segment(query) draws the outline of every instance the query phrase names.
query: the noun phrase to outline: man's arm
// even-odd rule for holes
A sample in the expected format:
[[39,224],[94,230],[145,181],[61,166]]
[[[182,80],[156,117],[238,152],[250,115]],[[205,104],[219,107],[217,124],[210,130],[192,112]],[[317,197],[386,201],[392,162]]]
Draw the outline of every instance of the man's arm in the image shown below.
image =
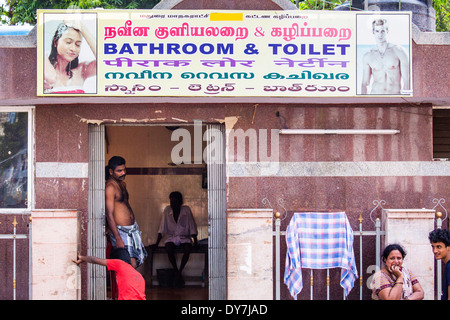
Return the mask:
[[124,248],[125,247],[117,229],[117,225],[116,225],[114,217],[115,195],[115,190],[114,186],[110,185],[107,185],[105,191],[105,199],[106,213],[106,217],[109,228],[113,235],[116,241],[116,247],[120,248]]
[[151,245],[151,249],[152,248],[156,249],[159,245],[160,242],[162,238],[162,234],[160,233],[158,233],[157,239],[155,243]]
[[368,62],[368,54],[365,54],[363,58],[363,62],[362,71],[363,71],[362,76],[361,93],[363,94],[367,94],[368,92],[368,87],[370,83],[371,73],[371,68]]
[[108,260],[99,258],[92,256],[84,256],[78,255],[78,259],[72,261],[78,265],[83,262],[91,263],[100,265],[105,266],[107,266],[107,261]]
[[399,59],[400,63],[401,79],[402,77],[403,83],[403,90],[410,90],[410,68],[408,56],[403,48],[397,45],[396,49],[397,55]]
[[187,212],[189,219],[189,223],[188,223],[190,234],[194,241],[194,246],[196,246],[198,245],[197,234],[198,236],[197,226],[192,212],[190,208],[191,207],[186,207],[188,212]]

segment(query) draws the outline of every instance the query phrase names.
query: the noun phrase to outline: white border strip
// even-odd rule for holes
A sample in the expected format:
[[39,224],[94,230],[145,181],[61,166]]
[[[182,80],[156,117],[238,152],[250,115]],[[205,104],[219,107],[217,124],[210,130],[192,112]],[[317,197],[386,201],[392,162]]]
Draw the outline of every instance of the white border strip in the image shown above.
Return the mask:
[[36,162],[36,178],[88,178],[88,163],[73,163],[51,162]]
[[262,177],[266,176],[289,177],[362,177],[401,176],[450,176],[450,161],[396,161],[352,162],[346,162],[246,162],[239,162],[227,163],[227,177]]
[[372,134],[377,135],[392,135],[400,133],[400,130],[390,129],[280,129],[278,134],[293,135],[334,135],[338,134],[359,135],[368,135]]
[[[450,176],[450,161],[397,161],[349,162],[235,162],[227,163],[227,177],[263,177],[267,176],[290,177],[347,177],[410,176]],[[88,178],[88,163],[36,162],[36,178]]]

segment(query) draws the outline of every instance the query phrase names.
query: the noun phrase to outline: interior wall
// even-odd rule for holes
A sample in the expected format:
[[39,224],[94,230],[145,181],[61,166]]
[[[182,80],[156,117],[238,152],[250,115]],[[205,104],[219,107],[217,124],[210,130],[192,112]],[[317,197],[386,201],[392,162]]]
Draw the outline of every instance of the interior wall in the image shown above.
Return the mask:
[[[182,164],[175,166],[171,158],[171,152],[173,147],[181,141],[171,141],[172,130],[168,130],[165,126],[116,126],[107,126],[105,135],[106,143],[105,158],[106,164],[113,155],[120,155],[126,159],[127,175],[125,180],[130,197],[130,204],[134,212],[136,220],[142,233],[142,239],[145,246],[156,243],[158,229],[164,208],[169,205],[169,194],[173,191],[180,191],[183,196],[184,204],[191,208],[198,228],[198,239],[200,240],[208,238],[208,214],[207,189],[202,187],[202,169],[206,164]],[[192,255],[190,260],[185,270],[186,275],[191,272],[198,273],[189,269],[203,267],[202,255]],[[159,255],[154,260],[154,269],[170,267],[168,259]],[[184,127],[193,134],[193,126]],[[159,245],[163,245],[164,238]],[[199,170],[188,170],[195,168]]]

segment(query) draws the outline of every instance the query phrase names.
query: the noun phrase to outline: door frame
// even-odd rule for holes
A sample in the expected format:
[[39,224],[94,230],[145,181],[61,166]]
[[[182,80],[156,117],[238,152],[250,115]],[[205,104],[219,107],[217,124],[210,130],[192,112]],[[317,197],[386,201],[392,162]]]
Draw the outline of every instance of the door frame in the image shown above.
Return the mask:
[[[221,124],[206,124],[206,132],[204,138],[208,145],[204,153],[207,158],[208,194],[208,266],[209,300],[225,300],[227,288],[226,277],[226,189],[225,125]],[[89,124],[89,185],[88,208],[88,254],[104,258],[106,253],[105,226],[105,199],[104,195],[105,189],[105,125]],[[88,300],[106,300],[106,269],[89,263],[88,268]],[[160,126],[174,125],[161,123]]]

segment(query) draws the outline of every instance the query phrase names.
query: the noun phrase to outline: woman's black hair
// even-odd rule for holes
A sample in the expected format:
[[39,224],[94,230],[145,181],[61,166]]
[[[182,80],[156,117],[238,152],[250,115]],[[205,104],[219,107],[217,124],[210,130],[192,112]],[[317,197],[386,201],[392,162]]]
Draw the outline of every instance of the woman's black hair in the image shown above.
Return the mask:
[[389,255],[392,251],[397,250],[401,253],[403,259],[405,258],[406,254],[406,252],[402,246],[398,244],[389,244],[384,250],[382,255],[383,261],[385,263]]
[[[57,42],[62,36],[69,28],[68,26],[63,23],[60,23],[57,28],[54,35],[52,42],[51,51],[48,58],[50,62],[53,66],[55,66],[57,59]],[[77,68],[79,63],[79,59],[77,56],[73,61],[69,62],[66,68],[66,73],[69,77],[69,79],[72,78],[73,74],[72,69]],[[73,28],[74,30],[78,31],[80,31],[74,28]]]

